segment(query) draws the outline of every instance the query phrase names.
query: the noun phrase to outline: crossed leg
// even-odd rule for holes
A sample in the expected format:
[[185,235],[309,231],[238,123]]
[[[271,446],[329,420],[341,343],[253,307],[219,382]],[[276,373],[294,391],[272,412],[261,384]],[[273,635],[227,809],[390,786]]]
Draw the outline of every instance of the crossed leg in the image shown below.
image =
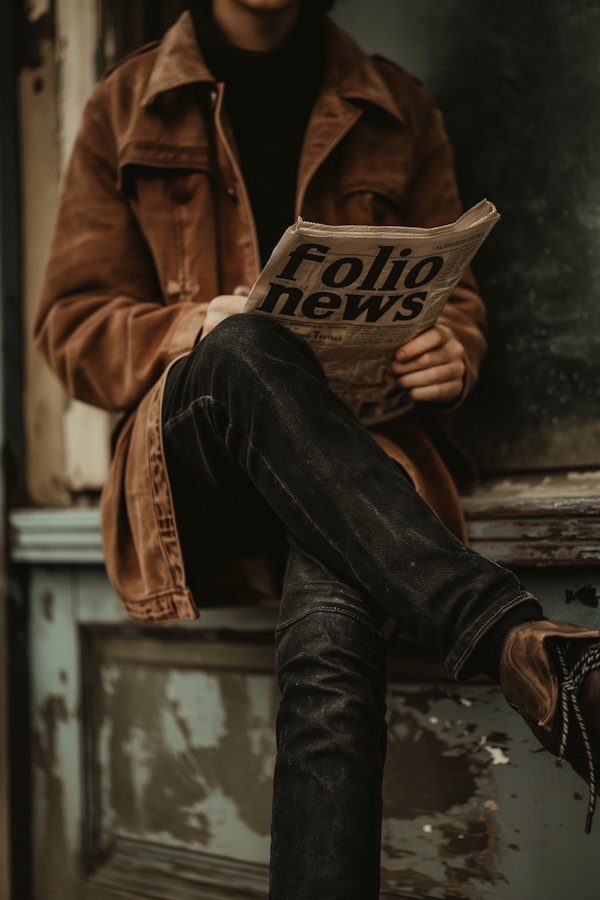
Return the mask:
[[[274,792],[271,900],[367,900],[378,897],[382,770],[385,754],[385,662],[381,624],[388,615],[422,643],[434,649],[458,679],[469,675],[479,647],[521,606],[536,613],[536,600],[523,589],[514,575],[463,546],[446,528],[359,422],[329,388],[318,361],[306,343],[268,318],[239,315],[226,320],[169,372],[163,408],[164,444],[186,570],[194,591],[194,573],[223,550],[284,543],[286,532],[291,546],[277,637],[278,678],[282,692]],[[540,716],[551,723],[549,736],[536,732],[551,750],[558,753],[555,678],[548,639],[580,640],[584,653],[599,634],[535,621],[511,629],[511,648],[521,649],[506,667],[509,700],[534,728]],[[517,705],[544,661],[549,673],[524,709]],[[546,708],[539,710],[540,686],[547,694]]]

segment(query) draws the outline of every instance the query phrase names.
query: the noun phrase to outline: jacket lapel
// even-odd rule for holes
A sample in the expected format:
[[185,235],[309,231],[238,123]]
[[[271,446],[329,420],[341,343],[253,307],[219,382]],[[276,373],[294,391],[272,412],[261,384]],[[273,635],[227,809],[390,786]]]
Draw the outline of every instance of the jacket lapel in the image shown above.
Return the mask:
[[[146,84],[140,87],[137,101],[131,107],[126,129],[117,136],[119,188],[122,184],[124,166],[139,165],[168,169],[190,169],[211,171],[211,153],[205,118],[201,112],[200,104],[205,102],[208,110],[214,103],[211,98],[215,93],[215,80],[198,50],[193,22],[189,12],[185,12],[166,33],[159,45]],[[191,90],[196,85],[200,90]]]
[[194,24],[190,13],[187,10],[165,34],[159,46],[157,57],[141,100],[142,106],[149,107],[159,95],[188,84],[204,82],[214,83],[215,79],[202,57],[196,40]]
[[[141,101],[128,131],[127,140],[119,149],[119,171],[127,164],[152,165],[167,168],[189,168],[206,169],[210,167],[208,137],[204,120],[199,108],[198,95],[184,89],[192,85],[205,85],[207,96],[217,97],[216,83],[199,50],[191,15],[186,10],[163,38],[158,49],[155,61],[141,96]],[[368,106],[377,106],[402,124],[403,116],[389,88],[372,59],[347,35],[330,20],[326,19],[328,57],[326,75],[307,128],[299,166],[296,201],[296,215],[300,214],[305,195],[312,178],[336,146],[353,127]]]
[[330,20],[326,18],[327,38],[327,68],[324,82],[308,126],[304,142],[299,169],[296,202],[296,216],[300,215],[307,190],[313,177],[330,154],[363,114],[363,110],[370,105],[379,107],[403,125],[404,120],[392,94],[373,61],[351,38]]

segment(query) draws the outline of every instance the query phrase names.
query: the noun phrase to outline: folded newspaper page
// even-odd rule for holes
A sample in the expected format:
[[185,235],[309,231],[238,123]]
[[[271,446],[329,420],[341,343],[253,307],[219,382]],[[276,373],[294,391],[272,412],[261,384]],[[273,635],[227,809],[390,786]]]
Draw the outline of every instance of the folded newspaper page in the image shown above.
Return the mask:
[[331,226],[299,220],[286,230],[250,293],[243,312],[271,316],[308,341],[322,365],[331,387],[366,426],[374,424],[406,412],[414,403],[387,371],[398,347],[434,325],[450,295],[474,255],[500,217],[493,204],[484,199],[452,224],[435,228],[371,226]]

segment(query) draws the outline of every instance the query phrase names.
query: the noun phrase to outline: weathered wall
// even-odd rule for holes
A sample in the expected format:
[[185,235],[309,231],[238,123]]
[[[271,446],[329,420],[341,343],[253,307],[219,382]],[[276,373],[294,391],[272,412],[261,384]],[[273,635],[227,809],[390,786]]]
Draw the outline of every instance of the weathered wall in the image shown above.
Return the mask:
[[[272,775],[275,755],[274,723],[279,697],[274,675],[273,627],[278,613],[275,609],[209,610],[195,623],[146,629],[127,620],[100,568],[38,568],[33,572],[31,619],[35,785],[34,797],[36,900],[110,900],[119,896],[150,896],[167,900],[229,900],[266,895]],[[596,838],[583,836],[587,796],[586,785],[566,765],[561,768],[539,746],[522,719],[509,708],[496,686],[479,682],[457,685],[429,653],[411,679],[407,648],[401,646],[389,657],[388,746],[384,786],[382,897],[451,898],[458,900],[596,900],[600,866]],[[543,600],[548,615],[598,627],[598,570],[592,566],[520,570],[519,578]]]
[[[466,205],[489,195],[504,216],[477,260],[476,269],[490,312],[490,351],[478,390],[455,420],[455,429],[484,469],[503,469],[590,465],[600,463],[600,365],[598,361],[600,278],[596,261],[600,226],[600,165],[596,149],[600,140],[598,117],[591,114],[600,85],[595,53],[600,39],[600,14],[586,0],[555,0],[521,5],[494,0],[483,5],[475,0],[370,0],[339,0],[334,16],[370,51],[383,52],[423,79],[441,105],[457,153],[458,173]],[[56,207],[59,182],[78,127],[81,110],[101,68],[135,45],[158,35],[181,10],[178,0],[148,5],[128,3],[126,11],[110,0],[56,0],[53,12],[48,0],[37,0],[29,6],[29,18],[38,38],[38,49],[23,72],[20,92],[22,137],[24,288],[28,481],[31,499],[45,505],[68,505],[74,492],[99,489],[108,467],[109,417],[67,398],[30,344],[32,314]]]
[[22,220],[23,302],[25,389],[24,401],[27,443],[27,479],[29,495],[35,504],[60,506],[69,505],[74,492],[100,489],[108,471],[110,418],[107,414],[68,398],[34,347],[32,341],[33,318],[47,250],[57,209],[60,184],[77,132],[83,107],[95,84],[98,31],[98,13],[95,0],[39,0],[28,8],[28,25],[25,31],[24,63],[19,84]]
[[456,429],[484,469],[509,469],[600,464],[600,266],[600,117],[595,113],[600,84],[597,56],[600,43],[600,7],[584,0],[534,0],[525,4],[503,0],[370,0],[338,0],[335,16],[369,51],[386,54],[423,80],[442,108],[455,149],[464,204],[469,205],[486,196],[495,203],[504,217],[476,259],[475,267],[490,314],[490,350],[477,391],[456,422]]

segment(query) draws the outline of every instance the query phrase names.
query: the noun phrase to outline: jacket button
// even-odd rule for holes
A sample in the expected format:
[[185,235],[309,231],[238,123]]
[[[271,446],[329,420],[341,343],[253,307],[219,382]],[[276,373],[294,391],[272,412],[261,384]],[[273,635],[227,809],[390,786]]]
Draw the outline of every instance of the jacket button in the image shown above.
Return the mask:
[[229,186],[227,189],[227,194],[235,201],[237,201],[238,196],[237,195],[237,190],[235,186]]

